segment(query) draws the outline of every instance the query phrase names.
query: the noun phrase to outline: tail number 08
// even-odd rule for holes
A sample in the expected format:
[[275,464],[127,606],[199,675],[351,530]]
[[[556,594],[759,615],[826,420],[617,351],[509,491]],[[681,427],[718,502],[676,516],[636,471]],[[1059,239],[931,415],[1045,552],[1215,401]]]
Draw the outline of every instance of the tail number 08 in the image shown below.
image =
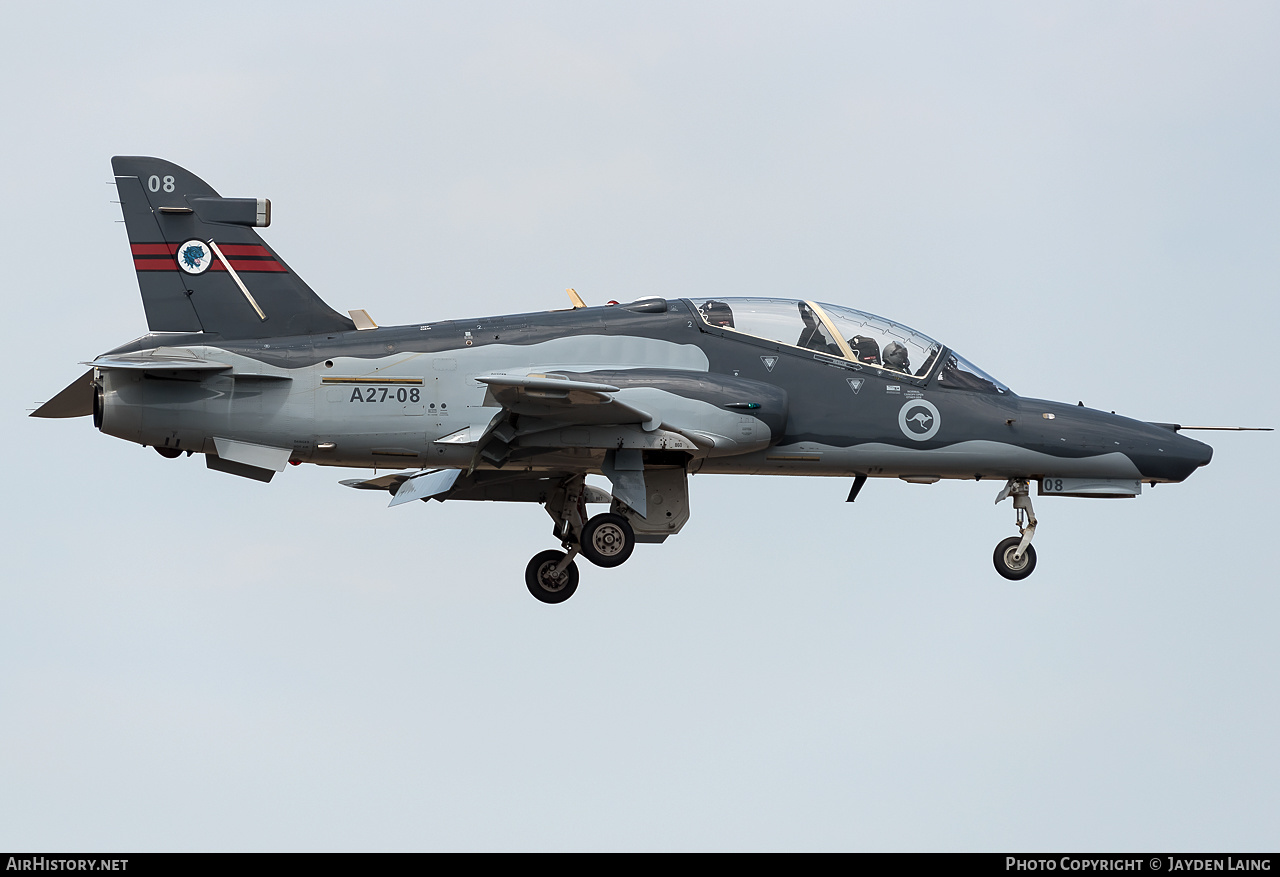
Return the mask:
[[159,191],[163,188],[163,192],[172,193],[175,189],[175,178],[171,175],[167,175],[162,178],[157,175],[151,175],[148,180],[148,189],[154,193]]

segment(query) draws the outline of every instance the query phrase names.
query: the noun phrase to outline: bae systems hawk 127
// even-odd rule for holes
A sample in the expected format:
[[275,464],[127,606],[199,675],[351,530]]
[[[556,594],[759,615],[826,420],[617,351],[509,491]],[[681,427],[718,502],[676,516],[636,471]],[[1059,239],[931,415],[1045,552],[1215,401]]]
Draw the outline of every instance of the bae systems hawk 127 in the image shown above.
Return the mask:
[[[659,543],[680,532],[690,515],[687,481],[690,472],[851,477],[850,502],[870,477],[929,483],[944,479],[996,480],[1001,486],[996,501],[1011,497],[1019,532],[996,545],[994,567],[1006,579],[1023,579],[1036,567],[1031,482],[1046,496],[1133,497],[1147,484],[1182,481],[1211,458],[1212,448],[1179,434],[1180,425],[1142,422],[1085,407],[1022,397],[944,344],[901,324],[844,305],[767,297],[649,298],[588,308],[571,289],[572,309],[378,327],[363,309],[342,315],[328,307],[253,229],[270,224],[269,200],[222,197],[200,178],[171,163],[150,157],[115,157],[112,164],[150,333],[93,359],[89,371],[33,413],[40,417],[90,416],[103,433],[155,448],[165,458],[202,453],[209,469],[266,482],[290,463],[373,469],[376,477],[343,481],[349,487],[390,492],[392,507],[414,500],[539,502],[553,519],[557,548],[536,554],[526,568],[526,586],[539,601],[561,603],[578,588],[577,556],[605,568],[625,563],[638,543]],[[607,477],[611,492],[586,483],[589,473]],[[585,506],[598,503],[610,510],[589,517]]]

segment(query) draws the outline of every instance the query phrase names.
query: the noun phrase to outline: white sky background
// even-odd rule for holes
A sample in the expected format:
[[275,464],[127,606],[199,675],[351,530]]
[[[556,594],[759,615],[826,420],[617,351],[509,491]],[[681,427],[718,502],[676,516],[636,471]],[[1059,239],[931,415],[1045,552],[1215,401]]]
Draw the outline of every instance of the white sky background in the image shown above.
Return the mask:
[[1189,480],[1127,501],[1037,500],[1039,569],[1023,584],[997,577],[990,551],[1014,526],[997,484],[873,482],[848,506],[848,480],[695,476],[692,523],[664,546],[644,546],[618,571],[584,566],[578,595],[558,608],[536,603],[521,581],[527,558],[552,544],[549,518],[536,506],[463,503],[385,509],[386,498],[337,486],[351,472],[300,466],[263,486],[97,434],[89,422],[28,420],[26,413],[85,370],[77,364],[146,330],[108,165],[112,154],[157,154],[192,169],[225,195],[272,198],[271,244],[336,309],[366,307],[381,325],[563,307],[567,285],[595,304],[647,295],[786,295],[845,303],[902,321],[949,344],[1020,392],[1170,422],[1280,426],[1269,366],[1279,322],[1280,7],[1270,3],[1071,3],[1057,4],[361,4],[5,4],[0,40],[4,349],[11,368],[0,388],[5,493],[0,594],[0,848],[43,850],[475,849],[1268,850],[1280,841],[1275,434],[1208,434],[1216,459]]

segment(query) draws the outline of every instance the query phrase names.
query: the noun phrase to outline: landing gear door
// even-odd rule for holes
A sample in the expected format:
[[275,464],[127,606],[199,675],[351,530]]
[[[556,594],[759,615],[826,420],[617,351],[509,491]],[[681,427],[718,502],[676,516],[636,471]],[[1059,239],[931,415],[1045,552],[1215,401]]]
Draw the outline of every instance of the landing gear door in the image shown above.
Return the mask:
[[688,520],[690,515],[686,471],[683,467],[652,467],[646,466],[644,470],[644,480],[647,491],[647,517],[643,517],[625,504],[615,499],[612,504],[611,511],[626,518],[633,529],[637,543],[661,543],[670,535],[678,533]]
[[1039,496],[1064,496],[1094,498],[1127,498],[1141,495],[1141,482],[1131,479],[1067,478],[1046,476],[1039,480]]

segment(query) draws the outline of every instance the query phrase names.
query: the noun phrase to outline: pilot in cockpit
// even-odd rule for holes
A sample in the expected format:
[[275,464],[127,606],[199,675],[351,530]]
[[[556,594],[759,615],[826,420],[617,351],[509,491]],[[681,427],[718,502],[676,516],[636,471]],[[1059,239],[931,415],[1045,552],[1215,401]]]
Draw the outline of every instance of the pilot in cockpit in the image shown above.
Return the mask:
[[848,344],[853,353],[856,360],[863,363],[879,366],[881,364],[880,357],[880,351],[878,343],[875,339],[859,335],[855,335],[848,339]]
[[734,320],[731,307],[725,302],[714,300],[710,300],[698,307],[704,319],[709,325],[721,327],[734,328]]
[[904,373],[910,374],[909,354],[907,348],[899,342],[893,340],[883,350],[883,363],[885,367]]

